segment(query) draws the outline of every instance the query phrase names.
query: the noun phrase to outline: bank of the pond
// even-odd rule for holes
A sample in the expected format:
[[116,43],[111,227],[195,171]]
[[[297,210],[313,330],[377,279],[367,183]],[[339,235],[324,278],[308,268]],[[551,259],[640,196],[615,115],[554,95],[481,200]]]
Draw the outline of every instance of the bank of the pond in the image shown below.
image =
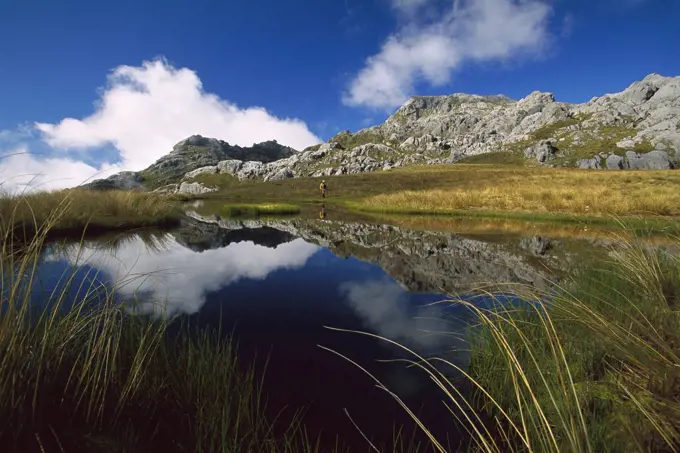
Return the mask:
[[[233,178],[214,175],[205,176],[207,184],[218,188],[217,192],[202,195],[201,198],[219,200],[225,204],[280,203],[303,205],[318,205],[323,203],[330,207],[394,214],[472,216],[494,218],[507,218],[614,225],[619,222],[615,218],[665,229],[676,227],[680,219],[680,194],[675,190],[680,180],[680,173],[673,171],[609,171],[470,164],[458,164],[442,166],[419,166],[380,172],[325,177],[328,184],[328,198],[321,198],[318,187],[321,178],[295,178],[279,181],[237,181]],[[204,175],[195,178],[199,183]]]
[[623,231],[643,231],[667,234],[675,234],[680,233],[680,217],[670,217],[654,215],[646,216],[638,215],[634,216],[580,215],[560,213],[513,211],[496,211],[473,208],[463,209],[429,208],[425,205],[419,207],[415,205],[411,207],[383,205],[358,201],[343,203],[345,208],[368,213],[397,216],[401,217],[418,216],[489,219],[490,220],[514,220],[567,225],[578,225],[614,228]]
[[5,239],[11,234],[15,240],[30,241],[33,237],[45,235],[51,237],[63,235],[81,235],[85,230],[93,234],[109,231],[120,231],[143,227],[160,226],[166,227],[178,224],[182,216],[178,198],[146,193],[123,191],[95,191],[83,189],[73,189],[60,191],[35,193],[0,197],[0,232]]
[[[42,249],[38,245],[22,255],[9,254],[3,246],[0,258],[0,278],[3,301],[0,317],[0,443],[7,452],[78,451],[97,452],[111,451],[302,452],[320,451],[315,439],[306,434],[294,407],[276,419],[266,415],[266,395],[262,391],[263,371],[239,359],[233,339],[216,329],[195,329],[188,324],[176,325],[169,334],[167,320],[129,315],[126,306],[94,280],[79,280],[75,272],[65,275],[61,289],[43,301],[34,301],[32,295]],[[69,293],[74,285],[83,296],[74,302]]]
[[[471,336],[470,378],[478,388],[476,407],[499,420],[504,432],[498,439],[509,439],[519,450],[593,452],[676,451],[680,445],[680,313],[680,276],[677,256],[622,242],[612,258],[584,265],[567,285],[550,295],[550,304],[527,307],[523,310],[513,309],[476,310],[481,323]],[[489,442],[493,447],[484,451],[499,451],[501,445],[483,429],[478,435],[479,442]]]
[[292,215],[301,213],[301,209],[300,205],[280,203],[264,203],[260,204],[228,204],[220,205],[217,213],[230,217],[258,216],[275,215]]
[[[40,258],[40,246],[20,256],[1,251],[2,294],[7,296],[0,321],[0,442],[12,451],[111,450],[175,450],[178,444],[193,451],[295,452],[320,450],[296,416],[273,419],[264,415],[266,407],[258,372],[239,359],[231,339],[212,329],[196,331],[182,325],[179,334],[167,335],[166,323],[128,316],[124,307],[114,303],[113,295],[94,285],[81,305],[84,309],[96,299],[99,309],[58,311],[67,294],[59,292],[36,320],[26,306],[35,265]],[[464,420],[479,452],[504,451],[510,441],[517,451],[556,452],[675,451],[680,448],[680,311],[680,269],[677,256],[623,241],[611,252],[611,258],[582,266],[572,279],[550,295],[550,309],[537,304],[525,310],[483,307],[467,302],[479,321],[471,332],[469,384],[477,390],[475,399],[457,392],[457,384],[433,367],[433,376],[445,391],[444,398],[453,408],[472,409],[485,417]],[[32,240],[44,242],[50,231],[43,228]],[[129,206],[126,195],[106,206]],[[630,228],[629,219],[610,222]],[[43,220],[46,227],[57,228],[58,222]],[[652,229],[646,218],[637,227]],[[536,298],[546,296],[531,289]],[[417,451],[409,447],[398,451]]]
[[674,225],[668,226],[641,220],[636,229],[627,224],[623,229],[622,223],[614,220],[609,224],[595,224],[575,222],[560,222],[547,220],[462,216],[380,214],[373,213],[364,215],[364,219],[377,223],[392,225],[422,231],[443,231],[450,232],[460,235],[478,236],[515,237],[540,236],[558,239],[571,239],[640,240],[650,244],[676,244],[676,239],[670,234],[674,229]]

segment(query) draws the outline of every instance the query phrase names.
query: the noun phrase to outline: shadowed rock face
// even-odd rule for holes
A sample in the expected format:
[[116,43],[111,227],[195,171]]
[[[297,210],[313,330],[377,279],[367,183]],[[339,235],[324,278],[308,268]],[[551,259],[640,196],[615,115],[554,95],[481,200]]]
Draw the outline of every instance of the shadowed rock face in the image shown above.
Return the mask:
[[225,247],[232,243],[248,241],[252,242],[257,245],[273,248],[281,244],[289,242],[296,238],[290,233],[266,226],[253,228],[231,229],[225,229],[214,223],[202,222],[192,220],[187,221],[183,221],[181,227],[172,233],[178,243],[196,252]]
[[143,183],[143,178],[136,172],[121,172],[104,179],[100,179],[84,185],[86,187],[97,190],[114,190],[118,189],[127,190],[136,190],[141,191],[145,190]]
[[164,184],[179,180],[187,173],[203,167],[216,166],[219,162],[231,159],[245,161],[272,162],[294,155],[296,150],[279,144],[275,141],[271,141],[255,144],[251,147],[240,147],[220,140],[194,135],[176,144],[171,152],[146,169],[144,173],[151,176],[157,184]]
[[295,238],[301,238],[308,242],[326,247],[338,256],[353,257],[379,265],[395,279],[411,291],[436,293],[464,291],[475,288],[481,284],[522,283],[546,289],[554,275],[547,268],[561,268],[567,263],[557,258],[555,249],[560,243],[544,238],[521,241],[497,243],[468,238],[449,233],[424,232],[383,225],[304,220],[258,221],[240,221],[203,217],[195,213],[188,213],[192,218],[176,236],[179,242],[195,250],[227,246],[230,241],[249,240],[272,247]]
[[251,147],[241,147],[237,145],[231,145],[225,141],[194,135],[176,144],[170,153],[162,157],[149,167],[141,172],[126,172],[118,174],[104,180],[98,180],[85,186],[96,189],[108,188],[131,189],[129,181],[134,180],[136,184],[135,188],[148,188],[151,182],[154,186],[179,182],[186,173],[205,167],[216,166],[219,162],[231,159],[244,161],[273,162],[295,155],[296,150],[279,144],[275,141],[271,141],[255,144]]

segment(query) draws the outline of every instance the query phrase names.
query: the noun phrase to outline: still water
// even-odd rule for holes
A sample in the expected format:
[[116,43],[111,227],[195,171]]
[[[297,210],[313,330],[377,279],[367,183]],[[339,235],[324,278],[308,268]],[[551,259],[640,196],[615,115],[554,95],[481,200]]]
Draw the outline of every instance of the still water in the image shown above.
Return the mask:
[[[239,354],[246,360],[268,360],[264,380],[271,413],[305,408],[304,422],[313,438],[321,433],[329,443],[337,436],[364,452],[366,445],[356,426],[376,442],[390,441],[396,425],[412,431],[415,426],[400,406],[365,373],[326,347],[365,367],[415,411],[429,427],[455,445],[462,438],[432,381],[420,370],[390,360],[414,357],[383,339],[330,329],[343,329],[370,333],[400,343],[421,355],[443,357],[465,368],[466,358],[464,335],[472,316],[464,306],[444,302],[454,294],[463,297],[480,284],[520,283],[544,289],[578,258],[565,242],[534,236],[463,235],[450,232],[424,231],[382,224],[300,219],[243,222],[193,214],[177,230],[166,232],[141,232],[89,241],[80,247],[56,246],[47,251],[36,285],[36,299],[60,286],[60,277],[75,266],[80,280],[98,281],[115,290],[119,300],[140,300],[133,313],[140,316],[177,316],[198,325],[220,326],[224,332],[233,332],[239,344]],[[482,296],[471,299],[478,304],[488,303]],[[71,297],[78,298],[78,285],[74,285]],[[449,367],[441,369],[455,378]]]

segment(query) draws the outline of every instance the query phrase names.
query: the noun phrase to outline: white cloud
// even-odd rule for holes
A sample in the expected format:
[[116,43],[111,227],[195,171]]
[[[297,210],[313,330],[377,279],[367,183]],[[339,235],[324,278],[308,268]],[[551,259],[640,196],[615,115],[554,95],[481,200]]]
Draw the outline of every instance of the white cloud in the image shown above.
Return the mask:
[[[95,111],[84,119],[66,118],[55,124],[35,122],[35,127],[47,144],[56,149],[75,150],[88,154],[89,162],[98,161],[97,154],[104,146],[114,146],[120,152],[120,161],[116,163],[116,170],[141,170],[172,150],[174,144],[191,135],[197,134],[220,139],[243,146],[267,140],[275,139],[280,143],[300,149],[320,141],[302,120],[276,117],[261,106],[242,108],[204,90],[198,75],[188,68],[175,68],[164,60],[144,61],[141,66],[119,66],[113,70],[95,105]],[[6,174],[34,174],[42,171],[44,181],[55,181],[52,187],[57,188],[73,186],[112,166],[108,164],[94,168],[76,160],[63,158],[46,160],[33,156],[0,161],[0,171]],[[0,133],[0,140],[12,133],[6,131]]]
[[543,49],[549,38],[547,27],[551,9],[545,0],[454,0],[450,7],[435,21],[425,21],[418,15],[418,7],[426,4],[428,0],[393,0],[393,6],[402,10],[407,9],[412,13],[406,23],[396,32],[388,37],[379,53],[368,58],[365,65],[353,80],[343,98],[345,105],[378,108],[391,108],[401,105],[414,91],[416,83],[422,80],[439,87],[449,82],[453,71],[465,62],[504,60],[538,52]]
[[243,278],[264,279],[270,273],[280,269],[292,269],[304,266],[308,259],[318,251],[319,247],[299,239],[272,248],[256,245],[252,242],[233,243],[222,248],[208,250],[198,253],[184,247],[168,234],[161,250],[148,249],[140,238],[135,238],[122,244],[114,253],[104,252],[95,247],[84,247],[79,250],[70,250],[55,256],[82,266],[87,264],[103,272],[118,287],[117,293],[130,298],[138,294],[151,299],[139,307],[140,311],[146,313],[162,312],[168,315],[179,313],[195,313],[203,306],[207,293],[223,288]]
[[105,165],[98,169],[80,161],[57,157],[40,159],[30,153],[25,145],[0,154],[0,190],[4,193],[13,193],[28,190],[52,190],[75,186],[96,178],[105,177],[115,173],[121,169],[117,166]]

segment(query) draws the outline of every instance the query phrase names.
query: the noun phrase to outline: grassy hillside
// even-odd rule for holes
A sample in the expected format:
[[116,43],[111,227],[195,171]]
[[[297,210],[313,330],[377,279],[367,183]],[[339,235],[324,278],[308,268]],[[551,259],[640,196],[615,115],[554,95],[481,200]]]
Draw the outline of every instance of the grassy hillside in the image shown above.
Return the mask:
[[623,216],[660,217],[672,219],[680,215],[680,192],[676,191],[680,180],[680,173],[669,171],[605,171],[539,168],[508,164],[503,166],[476,164],[460,164],[452,166],[431,166],[413,167],[385,172],[368,173],[325,178],[329,188],[328,199],[321,199],[318,188],[321,178],[304,178],[270,182],[240,181],[215,175],[198,176],[197,180],[221,187],[220,191],[206,196],[232,203],[261,203],[265,202],[310,203],[323,202],[364,210],[387,213],[430,214],[490,213],[523,215],[596,217]]

